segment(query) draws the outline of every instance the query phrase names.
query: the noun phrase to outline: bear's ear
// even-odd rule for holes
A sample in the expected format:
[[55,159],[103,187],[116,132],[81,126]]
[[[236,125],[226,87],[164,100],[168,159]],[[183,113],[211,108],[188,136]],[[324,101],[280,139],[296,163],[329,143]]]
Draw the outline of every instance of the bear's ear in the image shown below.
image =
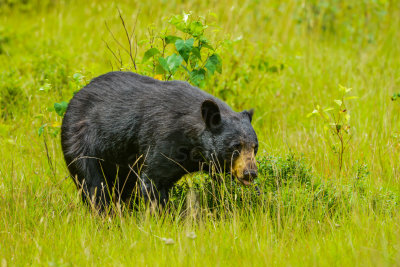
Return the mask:
[[244,110],[242,113],[246,115],[246,117],[247,115],[251,123],[254,112],[254,109],[249,109],[251,110]]
[[208,128],[210,129],[214,129],[221,125],[221,116],[220,111],[218,106],[213,100],[207,99],[202,103],[201,110],[203,120]]

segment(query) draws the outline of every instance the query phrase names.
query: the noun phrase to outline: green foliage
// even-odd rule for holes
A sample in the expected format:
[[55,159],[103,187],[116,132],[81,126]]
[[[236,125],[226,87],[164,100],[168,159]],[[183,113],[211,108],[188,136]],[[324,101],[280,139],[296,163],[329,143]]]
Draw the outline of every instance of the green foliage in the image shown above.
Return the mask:
[[180,55],[174,54],[171,55],[166,57],[167,58],[159,57],[158,60],[159,62],[163,70],[164,70],[163,73],[167,73],[171,75],[175,74],[176,71],[182,63],[183,59]]
[[[352,203],[355,197],[374,205],[374,212],[381,213],[393,213],[400,205],[400,195],[389,190],[384,195],[367,191],[366,180],[369,174],[368,167],[365,163],[361,164],[355,163],[355,176],[351,186],[339,187],[332,183],[324,182],[313,174],[312,170],[303,158],[290,153],[285,158],[269,156],[259,158],[259,176],[252,186],[244,187],[234,178],[227,174],[221,174],[214,177],[198,174],[189,177],[174,187],[170,197],[172,210],[181,210],[182,202],[193,201],[197,203],[197,210],[210,217],[210,212],[217,217],[223,214],[240,210],[261,210],[265,213],[269,213],[273,221],[277,220],[278,213],[287,214],[299,209],[299,204],[305,213],[312,213],[320,220],[329,217],[336,220],[343,220],[350,215],[354,207]],[[385,207],[384,203],[391,203],[389,207]],[[286,224],[283,220],[280,224]]]
[[68,103],[64,101],[63,101],[59,103],[55,103],[54,105],[54,109],[57,114],[62,117],[63,117],[64,113],[65,113],[68,106]]
[[[48,107],[43,106],[42,109],[43,111],[35,116],[36,118],[41,120],[41,125],[37,131],[39,136],[40,136],[44,133],[45,129],[49,129],[50,136],[55,138],[59,135],[61,127],[61,121],[66,111],[68,106],[68,102],[64,101],[59,102],[55,102],[52,106]],[[81,73],[75,73],[69,78],[67,83],[70,89],[75,92],[79,90],[83,87],[85,82],[84,77]],[[38,89],[41,94],[47,95],[51,94],[54,89],[50,83],[45,83]],[[53,116],[55,114],[58,116]]]
[[312,180],[313,174],[312,176],[311,168],[306,165],[304,158],[299,158],[293,154],[289,154],[286,158],[276,157],[263,157],[258,161],[259,167],[259,171],[260,177],[263,177],[261,182],[265,184],[265,192],[273,191],[274,192],[278,190],[282,186],[286,186],[292,183],[299,183],[303,185],[311,186]]
[[334,107],[324,108],[324,109],[317,105],[315,109],[310,113],[306,116],[309,117],[315,115],[322,119],[324,126],[324,130],[332,136],[338,141],[333,143],[332,148],[333,152],[338,154],[339,170],[342,171],[344,153],[347,148],[350,141],[352,137],[350,129],[350,112],[346,106],[346,101],[358,98],[355,96],[347,96],[347,94],[353,89],[344,87],[340,85],[339,86],[340,99],[332,100],[335,104]]
[[18,72],[13,70],[14,71],[5,71],[0,74],[0,114],[3,119],[8,119],[13,118],[13,113],[20,110],[24,110],[24,108],[27,104],[27,100],[28,100],[24,91],[22,88],[23,83]]
[[398,101],[396,100],[400,99],[400,93],[394,93],[392,97],[391,98],[392,101]]
[[191,38],[185,41],[181,39],[176,40],[175,45],[175,47],[176,49],[185,61],[187,63],[188,63],[189,57],[191,52],[193,48],[194,40],[195,39]]
[[[61,98],[63,96],[62,91],[68,84],[68,75],[70,71],[68,64],[63,64],[65,61],[65,55],[63,55],[61,51],[55,51],[51,53],[45,53],[40,55],[39,60],[34,63],[32,67],[35,74],[35,78],[42,84],[42,89],[47,90],[51,88],[56,91]],[[45,45],[51,45],[50,43]]]
[[170,32],[164,31],[156,35],[152,35],[143,43],[149,43],[150,48],[144,52],[142,63],[148,63],[142,67],[143,73],[150,76],[162,75],[162,80],[179,79],[184,79],[189,80],[194,86],[204,87],[208,79],[214,75],[216,71],[222,74],[222,60],[205,35],[205,31],[209,26],[205,23],[205,19],[199,17],[195,17],[190,13],[181,15],[177,15],[173,16],[167,21],[179,31],[185,34],[184,36],[171,35]]
[[148,49],[145,53],[143,57],[142,63],[144,63],[148,60],[156,55],[160,54],[160,51],[156,48],[153,47],[153,48]]
[[5,47],[8,43],[9,44],[11,38],[10,34],[11,36],[10,32],[2,27],[0,27],[0,54],[4,53],[5,52],[4,45]]

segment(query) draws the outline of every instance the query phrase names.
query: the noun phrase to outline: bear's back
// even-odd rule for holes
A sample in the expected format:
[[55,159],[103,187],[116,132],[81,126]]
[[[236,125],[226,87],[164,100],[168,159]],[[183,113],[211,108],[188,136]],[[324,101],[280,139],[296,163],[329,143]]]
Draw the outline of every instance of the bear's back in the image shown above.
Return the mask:
[[108,105],[124,105],[128,102],[140,109],[142,108],[151,109],[159,106],[172,112],[177,111],[180,113],[185,112],[189,112],[195,108],[199,107],[204,100],[211,99],[219,105],[222,113],[228,113],[232,112],[231,108],[222,101],[215,97],[183,81],[160,81],[147,76],[140,75],[132,72],[114,71],[105,74],[95,78],[85,87],[74,96],[93,103],[86,105],[91,106],[95,101],[107,102]]

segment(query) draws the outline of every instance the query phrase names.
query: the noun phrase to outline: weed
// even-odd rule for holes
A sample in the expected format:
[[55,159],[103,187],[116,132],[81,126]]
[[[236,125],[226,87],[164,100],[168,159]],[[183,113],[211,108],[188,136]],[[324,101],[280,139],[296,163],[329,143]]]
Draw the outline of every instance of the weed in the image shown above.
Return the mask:
[[318,104],[313,112],[308,114],[308,117],[315,115],[319,116],[323,120],[324,124],[324,130],[334,136],[338,142],[332,144],[332,151],[338,154],[339,171],[342,171],[344,153],[348,148],[349,143],[352,137],[351,133],[350,118],[350,112],[345,104],[347,100],[358,98],[354,96],[349,97],[345,95],[353,89],[344,87],[339,84],[340,99],[334,99],[335,106],[328,108],[321,108]]

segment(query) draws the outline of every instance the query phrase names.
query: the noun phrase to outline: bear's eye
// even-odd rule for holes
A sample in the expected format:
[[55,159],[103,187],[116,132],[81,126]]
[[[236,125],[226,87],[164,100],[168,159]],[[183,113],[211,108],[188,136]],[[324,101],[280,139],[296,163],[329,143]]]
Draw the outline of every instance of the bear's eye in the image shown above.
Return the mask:
[[241,147],[242,147],[241,143],[236,143],[231,146],[232,151],[239,151],[240,152],[241,151]]

